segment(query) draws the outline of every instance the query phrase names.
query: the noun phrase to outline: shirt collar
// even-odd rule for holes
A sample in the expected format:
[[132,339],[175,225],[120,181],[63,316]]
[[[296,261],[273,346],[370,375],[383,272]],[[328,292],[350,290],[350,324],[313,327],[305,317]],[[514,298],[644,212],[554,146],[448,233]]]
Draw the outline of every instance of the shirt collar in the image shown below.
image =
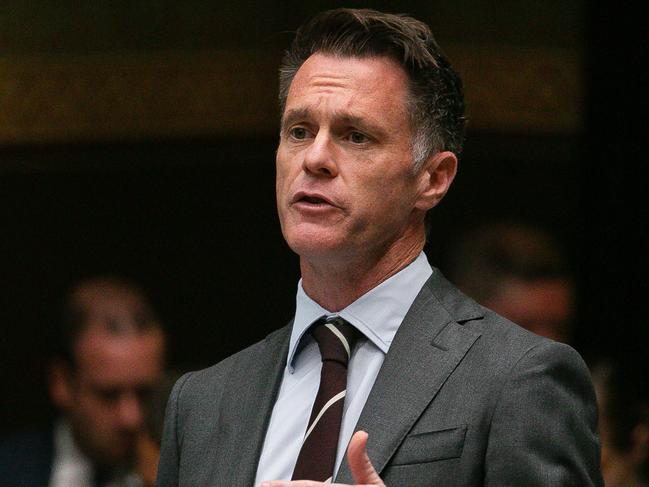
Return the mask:
[[62,419],[55,424],[54,431],[54,461],[53,470],[64,478],[74,478],[80,480],[85,478],[85,482],[89,482],[92,477],[92,465],[90,461],[81,451],[76,443],[70,423]]
[[414,261],[337,313],[330,312],[311,299],[304,291],[301,278],[298,284],[296,299],[296,311],[289,345],[288,368],[292,374],[295,356],[302,337],[314,321],[323,316],[337,315],[348,321],[360,331],[378,348],[386,354],[400,325],[420,290],[433,271],[425,255],[422,251]]

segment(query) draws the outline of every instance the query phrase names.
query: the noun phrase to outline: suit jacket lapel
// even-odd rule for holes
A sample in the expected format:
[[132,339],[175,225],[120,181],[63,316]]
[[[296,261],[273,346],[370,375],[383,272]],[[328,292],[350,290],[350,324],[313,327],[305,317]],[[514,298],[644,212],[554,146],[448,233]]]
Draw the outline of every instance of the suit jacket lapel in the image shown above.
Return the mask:
[[[462,327],[460,323],[481,316],[481,312],[475,304],[462,295],[444,279],[436,269],[422,289],[405,318],[398,331],[377,377],[355,429],[369,433],[368,454],[376,470],[380,473],[421,414],[468,351],[479,335]],[[335,482],[352,483],[352,477],[346,459],[341,466]]]
[[255,478],[257,466],[266,431],[281,381],[286,361],[291,324],[266,337],[261,352],[234,367],[224,397],[228,399],[228,403],[224,405],[223,410],[229,424],[241,426],[230,445],[222,445],[223,448],[230,448],[237,460],[236,464],[231,466],[232,477],[229,482],[222,482],[217,485],[229,485],[252,486]]

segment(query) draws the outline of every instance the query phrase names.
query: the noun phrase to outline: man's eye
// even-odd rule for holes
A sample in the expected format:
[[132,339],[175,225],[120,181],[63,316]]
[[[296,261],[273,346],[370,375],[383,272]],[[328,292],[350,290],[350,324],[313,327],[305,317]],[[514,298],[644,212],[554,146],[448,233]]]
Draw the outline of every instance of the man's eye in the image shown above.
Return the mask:
[[361,144],[367,142],[369,139],[364,133],[354,131],[349,134],[349,140],[353,143],[357,144]]
[[118,400],[120,395],[120,391],[115,389],[99,389],[95,391],[97,396],[103,403],[114,403]]
[[301,140],[305,139],[308,135],[308,133],[306,129],[301,127],[293,127],[289,132],[290,136],[295,139],[300,140]]

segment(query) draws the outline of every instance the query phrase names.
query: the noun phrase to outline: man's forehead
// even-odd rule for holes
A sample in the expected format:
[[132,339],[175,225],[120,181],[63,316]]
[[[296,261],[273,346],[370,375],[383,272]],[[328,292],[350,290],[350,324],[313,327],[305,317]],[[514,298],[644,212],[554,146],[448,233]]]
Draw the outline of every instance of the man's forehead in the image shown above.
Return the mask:
[[164,336],[159,328],[150,328],[136,333],[124,335],[116,335],[101,326],[91,326],[80,336],[75,349],[77,367],[88,372],[103,369],[108,373],[122,371],[127,374],[130,367],[137,369],[155,369],[161,367],[164,354]]
[[329,117],[343,123],[355,124],[384,112],[403,112],[407,105],[409,93],[408,79],[405,72],[398,64],[388,57],[345,57],[316,53],[307,59],[298,71],[291,84],[282,120],[282,127],[297,119],[302,120],[314,119],[321,111],[326,111]]
[[317,51],[312,54],[303,62],[298,71],[317,63],[319,67],[325,70],[330,67],[330,72],[334,78],[344,78],[344,74],[337,71],[336,67],[341,63],[361,63],[367,65],[388,65],[401,71],[406,76],[406,72],[401,64],[394,58],[386,54],[349,55],[334,53],[323,51]]
[[82,284],[70,295],[70,306],[74,313],[79,313],[77,319],[84,322],[86,327],[97,325],[103,326],[115,333],[130,333],[134,330],[152,325],[156,319],[149,303],[143,294],[137,288],[108,280],[96,280]]
[[298,69],[289,88],[288,98],[298,90],[306,85],[310,88],[331,89],[346,87],[351,87],[365,91],[369,91],[389,85],[402,85],[407,88],[409,78],[404,69],[394,60],[386,56],[373,56],[361,57],[341,56],[317,52],[309,57]]
[[124,286],[120,286],[109,282],[98,281],[85,284],[76,289],[72,294],[71,298],[73,303],[88,310],[99,310],[112,309],[117,307],[126,308],[145,307],[145,301],[138,291]]

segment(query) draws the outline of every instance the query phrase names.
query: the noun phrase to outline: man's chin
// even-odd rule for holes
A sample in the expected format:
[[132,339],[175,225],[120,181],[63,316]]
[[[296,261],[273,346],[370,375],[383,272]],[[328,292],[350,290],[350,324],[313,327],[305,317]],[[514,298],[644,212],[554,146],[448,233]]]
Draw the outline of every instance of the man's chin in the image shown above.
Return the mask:
[[129,470],[135,465],[135,444],[130,442],[119,446],[120,448],[114,448],[109,451],[98,452],[93,460],[99,465],[104,468],[110,469]]
[[310,259],[334,257],[340,253],[344,247],[342,239],[326,235],[314,233],[316,234],[306,234],[294,235],[291,239],[287,238],[287,243],[292,250],[302,258]]

